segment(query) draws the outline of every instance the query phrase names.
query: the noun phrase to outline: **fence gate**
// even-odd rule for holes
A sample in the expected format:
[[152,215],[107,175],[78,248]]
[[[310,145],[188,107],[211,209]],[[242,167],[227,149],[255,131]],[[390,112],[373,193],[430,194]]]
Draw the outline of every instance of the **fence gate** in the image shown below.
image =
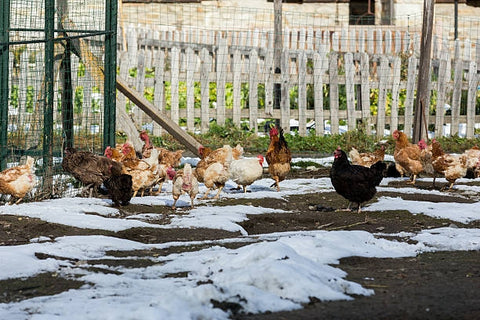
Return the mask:
[[99,153],[107,146],[115,144],[115,106],[117,1],[100,0],[3,0],[0,9],[0,137],[1,169],[19,163],[23,156],[29,155],[36,159],[36,173],[39,184],[34,197],[38,199],[62,195],[67,190],[68,178],[62,178],[60,163],[63,149],[68,146]]

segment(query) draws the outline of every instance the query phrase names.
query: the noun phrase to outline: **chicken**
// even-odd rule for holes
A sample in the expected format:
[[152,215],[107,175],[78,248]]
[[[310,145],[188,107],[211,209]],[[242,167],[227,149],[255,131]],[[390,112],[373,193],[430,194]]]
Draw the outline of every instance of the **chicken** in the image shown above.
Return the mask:
[[453,155],[444,153],[439,142],[433,139],[432,144],[432,164],[435,171],[436,172],[444,175],[446,180],[450,183],[448,191],[453,189],[452,188],[456,180],[465,176],[467,171],[467,158],[465,154],[459,155]]
[[474,169],[474,178],[476,178],[480,177],[480,156],[479,158]]
[[330,171],[330,178],[335,191],[343,197],[350,201],[347,210],[350,210],[351,203],[354,202],[358,204],[358,208],[357,212],[361,212],[361,203],[371,200],[376,193],[376,186],[378,186],[383,178],[383,173],[386,169],[385,163],[381,161],[375,162],[370,168],[357,165],[351,165],[345,152],[339,147],[334,151],[334,161]]
[[122,161],[124,157],[123,153],[119,149],[110,147],[111,146],[107,146],[104,152],[104,156],[108,157],[108,158],[118,162],[120,162]]
[[244,194],[246,191],[246,187],[262,177],[263,171],[263,166],[264,158],[262,155],[258,155],[256,158],[233,160],[230,166],[230,177],[234,182],[243,187]]
[[220,157],[219,160],[224,162],[215,162],[210,164],[206,169],[203,176],[203,181],[207,189],[202,199],[206,199],[208,197],[210,190],[214,188],[218,188],[218,192],[214,197],[214,199],[219,199],[220,194],[224,187],[226,182],[229,180],[230,176],[229,168],[232,161],[233,155],[233,150],[230,146],[225,145],[222,149],[225,153],[224,157]]
[[35,184],[34,167],[34,158],[27,156],[26,162],[25,164],[6,169],[0,172],[0,193],[10,195],[10,199],[9,204],[13,204],[15,199],[16,199],[15,205],[16,204],[20,203],[27,194],[32,191]]
[[164,148],[156,147],[150,142],[150,138],[145,130],[140,133],[140,137],[143,142],[144,140],[144,145],[142,148],[142,154],[143,158],[149,158],[153,149],[155,148],[159,151],[158,160],[160,164],[164,164],[168,167],[172,167],[174,168],[179,166],[184,150],[170,151]]
[[123,174],[117,175],[111,177],[104,181],[104,185],[108,191],[111,199],[112,199],[113,205],[117,207],[121,205],[123,206],[128,205],[132,197],[132,176],[127,174]]
[[88,151],[78,151],[74,148],[68,147],[65,150],[65,154],[63,158],[62,165],[63,170],[73,175],[78,180],[84,184],[85,186],[81,193],[82,196],[85,196],[88,190],[88,196],[97,195],[98,188],[104,181],[113,176],[122,174],[122,165],[119,163],[104,156],[100,156]]
[[168,169],[168,173],[169,177],[172,177],[172,172],[174,176],[173,181],[172,193],[174,201],[171,209],[176,209],[176,203],[180,196],[184,193],[188,194],[190,198],[191,204],[192,209],[194,205],[194,200],[197,195],[199,191],[198,181],[194,175],[190,164],[186,163],[183,169],[178,171],[176,174],[172,167]]
[[202,159],[198,162],[194,173],[196,177],[199,182],[204,182],[204,177],[206,169],[212,164],[217,162],[224,165],[228,156],[236,160],[240,159],[244,152],[243,148],[239,145],[232,149],[229,145],[224,145],[223,147],[212,151],[210,148],[201,146],[199,148],[199,152],[202,156]]
[[[433,159],[432,158],[432,144],[427,144],[422,138],[417,144],[420,148],[420,161],[422,164],[423,168],[423,172],[431,176],[433,176],[433,187],[435,187],[435,181],[437,178],[437,173],[436,173],[432,163]],[[433,138],[432,142],[436,140],[434,139]]]
[[472,147],[472,148],[465,150],[463,154],[466,156],[467,160],[467,176],[470,178],[475,178],[475,172],[477,164],[480,158],[480,149],[476,146]]
[[124,174],[128,174],[132,176],[132,181],[133,197],[135,197],[140,190],[143,197],[144,191],[153,187],[158,184],[161,179],[161,170],[159,170],[160,165],[159,165],[157,160],[158,154],[158,150],[154,149],[152,150],[152,154],[150,158],[142,159],[138,159],[132,146],[128,144],[124,144],[122,151],[124,155],[124,158],[122,162]]
[[423,171],[423,166],[420,157],[421,151],[419,146],[415,144],[411,144],[408,140],[407,136],[401,131],[395,130],[393,133],[393,137],[396,141],[396,144],[394,152],[394,157],[397,169],[402,175],[408,172],[411,176],[411,180],[410,183],[415,184],[416,180],[418,174]]
[[383,161],[384,160],[385,152],[385,146],[382,145],[380,149],[378,149],[373,152],[369,152],[359,153],[357,149],[353,147],[349,153],[349,156],[352,163],[352,164],[357,165],[365,166],[366,167],[370,167],[375,163],[379,161]]
[[270,143],[266,153],[266,158],[268,165],[268,170],[275,182],[272,186],[276,185],[277,191],[280,191],[279,182],[283,181],[289,172],[291,167],[291,152],[283,135],[283,128],[279,132],[276,127],[271,128],[269,133],[270,137]]

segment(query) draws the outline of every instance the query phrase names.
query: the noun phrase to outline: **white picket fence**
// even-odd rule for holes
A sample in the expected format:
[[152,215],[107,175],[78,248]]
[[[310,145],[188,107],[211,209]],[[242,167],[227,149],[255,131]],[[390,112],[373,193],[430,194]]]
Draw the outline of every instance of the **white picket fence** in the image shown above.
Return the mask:
[[[331,32],[320,30],[290,30],[284,33],[284,46],[282,54],[282,74],[275,74],[273,66],[273,35],[271,31],[233,32],[167,31],[137,30],[131,27],[127,33],[127,49],[118,52],[120,76],[141,92],[148,88],[154,88],[153,103],[160,110],[166,112],[174,122],[186,117],[186,129],[192,132],[197,131],[206,132],[213,117],[221,126],[229,118],[238,126],[243,121],[248,122],[250,128],[257,131],[259,119],[279,119],[282,127],[289,132],[291,118],[298,121],[298,134],[307,135],[307,123],[314,121],[317,135],[340,133],[340,126],[345,122],[348,129],[355,129],[359,119],[368,124],[367,130],[376,130],[377,136],[383,136],[401,125],[406,133],[410,133],[413,125],[413,115],[419,52],[419,35],[401,31],[356,28],[349,31]],[[480,123],[480,115],[475,113],[475,107],[479,77],[477,73],[480,56],[478,41],[451,42],[434,36],[433,54],[430,66],[435,79],[430,83],[431,95],[437,96],[432,110],[440,110],[433,116],[427,115],[428,123],[435,125],[435,135],[462,133],[464,127],[466,137],[473,137],[476,124]],[[275,83],[281,84],[282,96],[280,109],[273,109],[273,88]],[[265,84],[265,107],[258,106],[258,84]],[[138,124],[148,123],[150,119],[134,108],[133,117]],[[248,84],[248,105],[242,107],[241,89],[243,84]],[[211,82],[216,84],[215,108],[211,107],[209,91]],[[346,110],[340,110],[339,89],[345,87]],[[287,93],[292,88],[298,88],[294,109],[290,107],[290,97]],[[314,106],[307,106],[307,89],[313,85]],[[233,102],[227,103],[225,97],[227,84],[233,86]],[[328,85],[329,107],[324,109],[323,85]],[[370,113],[373,93],[378,93],[376,114]],[[195,108],[195,87],[200,88],[200,107]],[[186,100],[181,104],[180,85],[186,86]],[[400,102],[401,90],[406,90],[405,100]],[[154,124],[154,133],[159,134],[162,130]],[[446,116],[445,107],[448,103],[452,108]],[[154,78],[145,76],[154,69]],[[132,69],[136,69],[136,77],[131,77]],[[170,92],[164,90],[167,82],[170,86]],[[466,101],[462,101],[462,92],[466,92]],[[167,111],[166,100],[170,104]],[[120,103],[126,103],[124,98]]]
[[[279,119],[282,127],[289,132],[291,119],[298,120],[298,133],[305,136],[311,123],[315,123],[316,134],[339,133],[343,128],[354,129],[360,119],[380,137],[401,126],[407,133],[411,133],[418,66],[418,35],[401,31],[355,28],[356,35],[354,39],[351,32],[330,32],[319,30],[290,30],[283,39],[290,39],[283,49],[282,74],[275,74],[273,66],[273,33],[256,30],[242,33],[207,32],[148,31],[130,28],[127,34],[128,50],[118,50],[119,75],[140,92],[153,91],[153,105],[179,123],[186,118],[186,130],[193,132],[206,132],[212,119],[223,125],[229,118],[237,125],[247,123],[255,132],[263,119]],[[434,37],[431,94],[436,97],[434,109],[442,111],[428,117],[428,122],[435,125],[435,135],[461,133],[471,138],[480,121],[480,115],[475,110],[478,82],[478,69],[480,54],[478,41],[451,42]],[[18,90],[18,108],[9,107],[10,130],[41,125],[43,111],[37,99],[43,80],[43,55],[34,47],[28,47],[21,54],[19,65],[13,66],[15,60],[12,53],[10,87],[15,86]],[[73,55],[73,90],[80,88],[83,94],[82,112],[75,115],[75,131],[97,133],[103,122],[103,97],[94,92],[91,75],[78,73],[80,60]],[[131,116],[139,127],[151,123],[150,119],[133,105]],[[279,109],[273,107],[275,82],[282,87],[281,105]],[[264,106],[259,105],[259,85],[265,85]],[[55,129],[61,130],[61,113],[54,112]],[[33,110],[27,106],[27,91],[35,97]],[[117,102],[122,109],[128,104],[124,96],[119,93]],[[299,91],[291,105],[288,91],[293,88]],[[307,103],[307,91],[313,87],[313,103]],[[56,111],[61,100],[57,83],[55,102]],[[369,108],[375,100],[378,106],[374,115]],[[211,98],[211,83],[216,85],[215,99]],[[163,130],[153,123],[154,134],[159,135]],[[341,110],[340,99],[346,102],[347,109]],[[447,116],[444,107],[447,103],[451,108]],[[186,96],[181,94],[180,87],[186,87]],[[122,131],[122,123],[117,121],[117,129]],[[328,94],[329,106],[323,107]],[[328,87],[327,94],[323,90],[324,84]],[[231,91],[232,97],[225,94]]]

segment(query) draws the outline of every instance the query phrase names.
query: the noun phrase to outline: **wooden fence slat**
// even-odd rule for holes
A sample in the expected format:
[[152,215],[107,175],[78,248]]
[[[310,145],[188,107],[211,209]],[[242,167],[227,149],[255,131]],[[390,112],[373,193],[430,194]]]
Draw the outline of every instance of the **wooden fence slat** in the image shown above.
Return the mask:
[[209,128],[209,122],[210,118],[209,109],[210,108],[209,93],[210,86],[209,77],[212,66],[212,59],[207,49],[203,48],[200,52],[201,67],[200,74],[201,98],[201,132],[204,133],[208,132]]
[[322,136],[325,130],[324,125],[324,116],[323,107],[324,103],[323,94],[323,76],[327,69],[327,64],[326,49],[324,45],[322,45],[317,52],[314,53],[314,92],[315,124],[316,136]]
[[356,127],[355,104],[354,80],[354,73],[353,53],[349,52],[345,54],[345,72],[346,82],[345,86],[346,90],[346,97],[348,125],[348,130],[352,130]]
[[451,130],[450,134],[453,135],[457,134],[459,131],[459,123],[461,100],[462,83],[463,75],[463,68],[462,61],[460,57],[460,43],[457,39],[455,42],[454,61],[454,75],[453,90],[451,112],[452,117],[451,122]]
[[[145,51],[142,49],[138,51],[137,59],[137,63],[136,70],[137,68],[136,84],[135,86],[138,91],[143,93],[145,88],[144,84],[145,80]],[[143,117],[144,113],[138,108],[135,108],[135,114],[134,112],[135,121],[139,123],[141,123],[145,120]]]
[[187,130],[191,132],[195,132],[194,124],[195,116],[194,112],[195,108],[195,100],[194,93],[195,95],[194,78],[194,73],[196,70],[196,64],[197,62],[195,54],[192,48],[186,48],[186,64],[187,68],[186,73],[186,90],[187,98],[186,102],[187,106]]
[[339,98],[338,75],[338,53],[334,52],[330,52],[329,69],[329,77],[330,99],[330,114],[331,130],[331,134],[339,134]]
[[377,116],[376,134],[379,138],[384,136],[385,128],[385,121],[387,98],[387,85],[389,81],[390,68],[388,59],[384,56],[380,56],[380,61],[379,87],[378,97]]
[[436,113],[435,132],[435,136],[443,136],[443,128],[445,112],[446,96],[446,86],[449,79],[450,75],[447,71],[447,65],[449,65],[449,56],[447,50],[442,50],[438,68],[439,72],[437,83],[437,98]]
[[468,86],[467,105],[467,109],[466,116],[467,114],[466,133],[466,138],[470,139],[474,137],[475,125],[475,114],[477,90],[479,78],[477,72],[477,67],[476,63],[472,61],[469,66],[468,79]]
[[[157,108],[158,111],[162,112],[164,111],[165,93],[164,78],[164,74],[165,54],[163,50],[159,50],[156,55],[154,63],[155,71],[154,100],[154,104]],[[154,123],[153,126],[153,134],[156,136],[160,136],[162,132],[162,128],[158,124]]]
[[180,54],[180,48],[174,47],[171,51],[171,81],[170,85],[171,89],[171,111],[170,116],[172,120],[177,124],[179,120],[179,88]]
[[362,52],[360,56],[360,67],[361,89],[361,98],[362,118],[365,123],[366,129],[367,134],[371,134],[370,105],[370,83],[369,56],[366,52]]
[[[281,90],[281,103],[280,101],[281,115],[280,124],[286,133],[290,132],[290,97],[289,93],[290,87],[290,77],[287,72],[283,72],[281,76],[282,77]],[[284,49],[282,53],[281,70],[288,70],[290,58],[288,50]]]
[[256,50],[250,50],[249,73],[249,116],[250,114],[249,124],[250,130],[254,130],[256,134],[258,131],[257,118],[258,120],[258,54]]
[[218,44],[219,48],[218,48],[216,60],[217,78],[217,102],[216,106],[217,112],[217,124],[221,126],[225,126],[225,110],[226,106],[225,104],[226,82],[226,76],[228,57],[228,50],[226,40],[225,38],[220,38]]
[[406,97],[404,107],[405,120],[404,123],[404,132],[408,137],[412,137],[413,119],[413,108],[415,95],[416,79],[418,60],[413,54],[408,61],[408,69],[406,93]]
[[306,128],[307,118],[306,114],[307,108],[307,85],[306,81],[307,71],[307,58],[306,53],[307,52],[303,51],[299,53],[298,62],[298,70],[299,68],[298,77],[298,102],[299,120],[298,118],[299,124],[299,132],[298,130],[299,135],[304,136],[306,135]]
[[274,91],[273,93],[274,85],[274,50],[273,46],[268,48],[265,59],[265,89],[265,114],[271,116],[273,115],[274,107]]
[[242,57],[240,51],[236,50],[233,56],[233,66],[232,64],[233,72],[233,122],[236,126],[240,126],[241,116],[241,90],[242,82],[241,84],[242,61]]
[[399,100],[400,86],[401,78],[400,80],[401,72],[401,60],[399,56],[395,56],[393,59],[393,79],[392,90],[391,94],[392,96],[390,124],[390,131],[392,132],[398,128],[399,114],[398,112],[399,108]]

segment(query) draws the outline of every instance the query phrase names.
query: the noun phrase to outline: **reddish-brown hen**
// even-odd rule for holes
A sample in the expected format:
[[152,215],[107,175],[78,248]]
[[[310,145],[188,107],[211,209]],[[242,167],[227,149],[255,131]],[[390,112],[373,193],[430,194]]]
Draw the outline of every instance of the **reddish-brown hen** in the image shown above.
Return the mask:
[[448,189],[451,190],[456,180],[465,176],[467,172],[467,158],[464,154],[460,155],[453,155],[444,153],[439,142],[433,139],[432,144],[432,164],[435,171],[436,172],[444,175],[446,180],[450,183]]
[[25,164],[6,169],[0,173],[0,194],[7,194],[11,196],[9,203],[13,205],[15,198],[16,200],[15,204],[20,203],[27,193],[28,193],[33,189],[35,182],[35,177],[33,173],[34,158],[28,156]]
[[421,151],[419,146],[415,144],[411,144],[408,140],[407,136],[402,132],[398,130],[395,130],[392,135],[396,142],[394,153],[395,162],[397,169],[402,175],[406,173],[411,174],[411,179],[410,183],[415,184],[416,179],[418,174],[423,171],[423,166],[421,160]]
[[275,182],[272,186],[275,185],[278,191],[280,190],[279,186],[279,182],[283,181],[289,172],[291,167],[291,152],[283,135],[283,129],[280,129],[280,133],[274,126],[269,132],[270,138],[270,143],[266,153],[266,158],[268,165],[268,170]]

